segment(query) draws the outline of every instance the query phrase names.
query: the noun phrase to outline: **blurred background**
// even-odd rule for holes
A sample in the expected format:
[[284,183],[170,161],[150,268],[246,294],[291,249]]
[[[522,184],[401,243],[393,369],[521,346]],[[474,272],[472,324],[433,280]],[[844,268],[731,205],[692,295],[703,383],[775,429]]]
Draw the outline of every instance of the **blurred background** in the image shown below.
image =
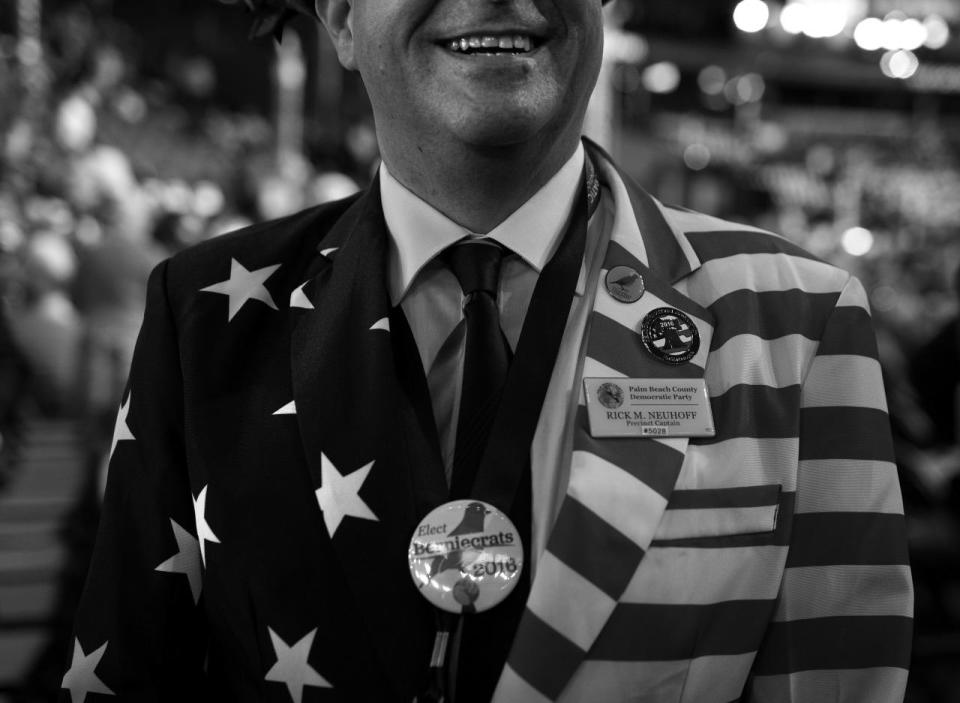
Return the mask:
[[[359,79],[342,71],[315,23],[300,18],[288,26],[282,42],[245,40],[251,23],[241,0],[0,0],[0,703],[52,701],[69,656],[72,611],[82,585],[97,518],[99,484],[141,315],[147,274],[159,260],[192,243],[350,193],[367,184],[379,158],[369,107]],[[861,277],[869,293],[878,333],[907,512],[917,598],[917,625],[909,697],[911,703],[960,702],[960,322],[960,1],[951,0],[619,0],[607,9],[608,35],[602,76],[588,117],[588,133],[612,151],[641,184],[664,201],[772,229]]]

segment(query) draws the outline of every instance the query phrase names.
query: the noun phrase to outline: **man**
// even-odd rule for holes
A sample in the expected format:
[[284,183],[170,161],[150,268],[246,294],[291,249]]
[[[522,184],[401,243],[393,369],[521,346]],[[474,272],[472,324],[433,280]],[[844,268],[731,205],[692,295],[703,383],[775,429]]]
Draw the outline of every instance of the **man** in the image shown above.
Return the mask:
[[773,235],[663,206],[623,177],[609,158],[579,135],[602,54],[601,3],[594,0],[317,0],[316,9],[345,67],[360,72],[370,93],[384,162],[365,194],[215,240],[171,259],[153,273],[143,331],[117,426],[99,543],[77,623],[74,655],[63,685],[76,702],[90,692],[139,701],[195,699],[306,701],[897,701],[905,688],[913,607],[902,512],[866,298],[857,281]]

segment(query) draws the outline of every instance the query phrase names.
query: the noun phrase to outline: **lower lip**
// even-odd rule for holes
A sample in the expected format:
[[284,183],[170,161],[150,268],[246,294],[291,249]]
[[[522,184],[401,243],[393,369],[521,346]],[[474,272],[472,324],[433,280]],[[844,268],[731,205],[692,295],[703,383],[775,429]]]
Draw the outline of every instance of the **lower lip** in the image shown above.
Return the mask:
[[492,64],[499,63],[507,63],[525,60],[535,58],[542,48],[542,45],[523,53],[512,53],[508,52],[492,53],[484,53],[480,52],[470,54],[451,50],[445,47],[440,47],[445,53],[460,59],[481,62],[487,62]]

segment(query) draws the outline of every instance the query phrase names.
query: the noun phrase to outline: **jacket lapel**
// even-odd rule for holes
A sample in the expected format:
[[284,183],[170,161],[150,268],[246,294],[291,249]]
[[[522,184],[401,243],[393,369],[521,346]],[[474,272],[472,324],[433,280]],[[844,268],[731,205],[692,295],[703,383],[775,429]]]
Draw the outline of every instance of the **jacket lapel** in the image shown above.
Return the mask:
[[[530,597],[494,701],[556,700],[593,644],[639,566],[665,510],[685,456],[689,439],[597,438],[590,436],[582,384],[577,411],[569,485],[532,585]],[[713,332],[713,315],[673,287],[700,264],[685,239],[670,228],[659,204],[615,169],[610,158],[601,153],[594,159],[614,199],[616,213],[589,323],[583,377],[702,379]],[[639,332],[642,320],[653,310],[665,307],[681,310],[693,320],[700,336],[700,349],[688,363],[676,366],[657,360],[644,349]],[[605,273],[617,266],[628,266],[642,275],[647,290],[636,303],[617,302],[606,290]]]
[[389,319],[390,307],[385,281],[387,238],[377,181],[343,216],[320,244],[324,253],[310,267],[311,276],[290,302],[300,309],[291,337],[292,375],[297,418],[313,486],[322,515],[322,527],[330,537],[355,602],[385,669],[402,695],[410,699],[416,692],[415,678],[429,654],[433,623],[426,605],[413,586],[405,560],[409,539],[416,525],[410,480],[411,451],[422,451],[405,439],[395,419],[405,404],[396,381]]

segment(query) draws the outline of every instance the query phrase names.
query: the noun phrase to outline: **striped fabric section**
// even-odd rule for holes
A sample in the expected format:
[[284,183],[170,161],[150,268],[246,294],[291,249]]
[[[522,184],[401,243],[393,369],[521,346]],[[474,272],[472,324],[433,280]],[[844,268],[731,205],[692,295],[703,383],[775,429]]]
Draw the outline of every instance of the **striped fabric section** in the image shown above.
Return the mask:
[[[762,634],[775,607],[774,600],[748,600],[744,601],[725,601],[703,605],[683,604],[679,605],[622,603],[617,606],[615,614],[610,618],[590,653],[591,659],[624,661],[696,658],[702,656],[748,653],[754,651],[758,631]],[[646,636],[638,636],[638,633],[651,633]]]
[[752,653],[699,657],[691,661],[680,703],[698,703],[709,700],[735,700],[738,694],[739,683],[748,673],[753,657]]
[[822,260],[780,235],[758,228],[742,224],[734,223],[699,213],[677,213],[671,208],[665,208],[665,216],[677,232],[681,232],[695,250],[699,261],[703,263],[716,259],[730,257],[732,253],[739,254],[758,254],[782,253],[818,261]]
[[704,657],[692,660],[622,662],[618,661],[585,661],[560,698],[560,703],[641,701],[645,703],[702,703],[706,701],[720,701],[737,700],[740,690],[729,682],[747,676],[753,659],[752,655],[721,655]]
[[[676,281],[688,273],[697,257],[687,241],[676,237],[673,229],[665,218],[660,204],[641,189],[624,187],[624,182],[629,180],[622,173],[618,173],[619,178],[608,179],[610,186],[615,192],[615,200],[619,203],[630,202],[633,218],[620,218],[621,222],[642,223],[643,231],[622,231],[615,233],[614,244],[625,247],[631,258],[644,264],[645,268],[655,271],[660,278],[667,281]],[[608,269],[621,264],[614,249],[608,253],[605,265]]]
[[[504,669],[499,682],[495,700],[531,703],[550,703],[551,699],[532,686],[512,667],[508,665]],[[562,665],[563,661],[558,661],[558,665]]]
[[[775,236],[752,230],[733,230],[711,223],[709,229],[686,234],[705,265],[683,288],[714,313],[718,321],[708,374],[714,401],[721,404],[740,385],[767,388],[786,406],[799,408],[792,433],[786,416],[772,419],[751,432],[771,439],[743,437],[743,428],[728,424],[713,442],[696,440],[706,462],[716,449],[732,443],[740,449],[763,442],[779,442],[774,436],[798,435],[795,487],[784,482],[783,491],[795,491],[789,532],[764,549],[788,548],[773,618],[759,649],[746,690],[750,700],[779,703],[833,700],[882,702],[902,700],[908,665],[913,603],[900,496],[890,440],[881,375],[865,293],[860,283]],[[696,445],[679,483],[698,483],[708,464],[699,465]],[[720,588],[735,598],[757,595],[717,581],[723,578],[722,569],[705,588]],[[778,402],[751,391],[751,402],[758,411]],[[736,355],[742,349],[752,363],[738,373]],[[695,216],[682,212],[675,219],[688,225]],[[753,459],[751,473],[769,475]],[[644,562],[650,562],[659,550],[655,545]],[[648,588],[639,587],[636,595],[646,599]],[[740,270],[752,258],[749,275]],[[712,486],[728,478],[713,476]],[[738,472],[738,480],[752,480]]]
[[[594,483],[602,478],[614,481],[623,489],[623,484],[627,482],[621,474],[628,474],[646,487],[630,492],[634,493],[638,490],[647,498],[642,504],[649,508],[656,507],[658,513],[662,513],[666,498],[675,485],[676,475],[669,462],[681,448],[682,440],[672,439],[619,438],[614,442],[592,437],[585,430],[574,437],[574,466],[578,466],[581,476],[571,477],[570,493],[579,499],[590,503],[591,479]],[[585,406],[581,404],[578,409],[577,420],[578,426],[588,428],[588,419]],[[645,496],[650,488],[664,499],[659,501],[654,496]],[[602,497],[617,499],[616,493],[612,492],[610,496],[593,496],[593,500]],[[645,454],[646,460],[637,454],[641,451]]]
[[[688,239],[692,239],[692,234],[700,232],[709,233],[715,232],[730,233],[731,222],[716,217],[672,205],[660,205],[665,218],[675,230],[686,234]],[[739,224],[735,225],[738,236],[755,234],[764,235],[763,240],[767,239],[767,232],[761,229],[749,225]],[[698,257],[702,260],[707,260],[714,257],[705,256],[698,248]]]
[[[856,459],[801,460],[797,489],[798,499],[796,509],[798,513],[849,513],[874,512],[882,514],[903,514],[902,498],[898,492],[887,492],[877,495],[862,488],[872,484],[889,485],[897,481],[897,466],[891,461],[881,461]],[[836,480],[839,475],[843,481]]]
[[563,703],[582,703],[586,701],[628,701],[632,700],[672,702],[679,701],[687,673],[687,662],[683,660],[671,661],[654,661],[632,662],[610,661],[585,661],[559,699]]
[[712,352],[706,375],[708,387],[712,395],[719,396],[738,386],[764,386],[772,388],[781,388],[793,385],[803,376],[807,364],[816,351],[817,343],[801,335],[794,334],[768,340],[755,335],[744,334],[733,337]]
[[[592,564],[575,553],[563,555],[574,564],[569,565],[556,555],[546,552],[539,568],[544,570],[543,579],[552,584],[551,592],[547,593],[542,590],[532,594],[528,602],[528,609],[542,621],[549,624],[560,635],[582,651],[588,650],[599,633],[600,628],[615,603],[616,594],[610,592],[616,590],[619,580],[608,575],[595,581],[581,575],[582,571],[590,571]],[[584,604],[583,607],[573,608],[568,606],[572,603]],[[612,535],[614,543],[620,538],[616,535]],[[630,545],[622,545],[630,550]]]
[[795,435],[797,428],[796,408],[800,397],[801,389],[799,385],[776,388],[760,385],[741,385],[732,388],[720,396],[711,396],[716,432],[714,438],[697,438],[697,444],[717,443],[741,437],[764,438],[783,438]]
[[772,388],[781,388],[795,384],[803,375],[807,364],[816,351],[817,343],[797,333],[767,340],[755,335],[742,334],[731,338],[722,346],[714,349],[707,370],[707,385],[712,395],[719,396],[738,386],[766,386]]
[[[608,440],[589,437],[583,407],[577,417],[570,485],[519,632],[494,700],[526,701],[682,703],[754,701],[765,703],[890,702],[902,700],[909,658],[912,600],[902,509],[866,295],[855,279],[770,233],[663,206],[634,188],[628,191],[644,232],[614,234],[603,267],[632,266],[643,274],[649,290],[637,305],[621,305],[599,290],[591,321],[583,377],[702,377],[706,379],[718,435],[686,441]],[[660,368],[645,352],[635,331],[646,311],[660,305],[679,308],[694,319],[705,341],[693,362],[678,368]],[[676,240],[655,263],[647,258],[664,246],[669,229]]]
[[754,673],[763,676],[777,675],[786,678],[792,677],[796,672],[833,668],[846,668],[900,667],[906,669],[909,664],[909,641],[912,630],[911,619],[902,617],[860,616],[813,618],[771,624],[754,665]]
[[743,291],[766,293],[788,291],[791,285],[802,285],[802,292],[813,294],[832,294],[835,302],[837,292],[842,288],[848,274],[825,263],[816,260],[784,253],[770,254],[739,254],[706,262],[703,265],[698,277],[697,300],[701,300],[709,306],[722,297]]
[[759,292],[743,290],[730,293],[720,298],[710,305],[710,309],[719,321],[717,330],[713,340],[714,349],[718,349],[738,335],[752,335],[769,341],[797,334],[813,340],[818,338],[828,319],[833,313],[836,293],[809,294],[799,290]]
[[764,437],[742,436],[716,442],[699,439],[694,440],[688,448],[686,460],[677,483],[677,489],[733,488],[772,483],[779,483],[784,493],[792,496],[797,487],[796,459],[799,449],[799,440],[796,436],[782,437]]
[[912,611],[907,602],[887,590],[887,583],[909,580],[909,570],[906,565],[898,564],[864,565],[845,564],[825,566],[795,567],[785,572],[782,588],[783,595],[774,618],[781,622],[813,618],[827,618],[848,616],[911,617]]
[[[728,547],[721,549],[695,549],[687,547],[658,546],[654,544],[644,558],[644,567],[635,573],[621,599],[623,603],[667,604],[683,603],[706,605],[716,602],[718,592],[732,600],[743,601],[769,598],[771,592],[775,593],[780,582],[786,551],[784,546],[768,544],[762,546]],[[671,574],[670,580],[664,579],[662,575],[666,570]]]
[[869,701],[873,703],[901,703],[906,685],[907,673],[906,669],[891,667],[871,667],[862,669],[828,669],[799,672],[788,677],[757,676],[754,682],[754,693],[757,700],[778,703],[782,701]]
[[814,360],[807,382],[804,387],[802,399],[806,408],[852,407],[873,409],[885,413],[887,409],[886,399],[882,386],[859,384],[852,386],[846,381],[851,373],[857,378],[880,378],[881,371],[879,362],[875,359],[852,355],[841,356],[819,356]]
[[[612,624],[632,625],[617,614],[623,606],[618,604],[653,539],[678,476],[689,440],[676,438],[664,440],[636,439],[603,440],[591,436],[581,389],[569,485],[531,591],[531,595],[507,665],[509,675],[501,679],[496,700],[522,700],[519,688],[512,690],[509,685],[530,686],[550,700],[556,700],[588,652],[596,651]],[[628,266],[642,273],[647,290],[639,302],[627,305],[616,301],[602,289],[597,294],[589,328],[584,378],[599,370],[611,377],[668,378],[703,378],[713,326],[708,312],[677,292],[649,269],[629,249],[616,234],[607,250],[600,279],[614,266]],[[660,306],[682,309],[694,320],[701,337],[701,347],[690,363],[677,367],[658,361],[644,350],[638,332],[643,317]],[[589,604],[583,608],[569,608],[570,603]]]
[[[668,501],[657,489],[669,491],[669,486],[657,486],[656,477],[647,484],[637,454],[629,455],[626,469],[609,462],[601,454],[593,455],[575,449],[568,495],[586,508],[598,514],[606,511],[609,524],[619,533],[629,537],[636,545],[649,541],[645,525],[640,525],[632,516],[637,512],[662,514]],[[661,454],[675,451],[663,443],[648,442],[651,453]],[[663,484],[667,484],[671,476],[663,476]],[[597,490],[599,486],[605,486],[602,491]]]

